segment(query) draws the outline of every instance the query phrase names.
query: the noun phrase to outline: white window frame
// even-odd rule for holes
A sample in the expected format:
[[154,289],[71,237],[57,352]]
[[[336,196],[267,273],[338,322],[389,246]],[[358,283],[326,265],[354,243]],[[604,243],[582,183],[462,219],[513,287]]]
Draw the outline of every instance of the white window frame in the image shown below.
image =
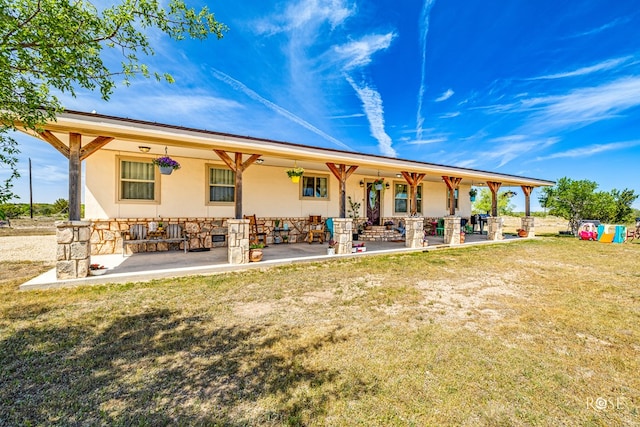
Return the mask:
[[[305,174],[301,178],[299,185],[299,191],[300,199],[305,200],[311,200],[326,201],[330,200],[330,180],[329,175],[319,174]],[[316,179],[326,179],[326,197],[320,196],[316,196],[315,193],[311,196],[305,196],[303,192],[304,188],[304,182],[305,178],[314,178],[314,190],[316,187]]]
[[[229,169],[226,165],[218,164],[205,164],[205,204],[208,206],[231,206],[235,205],[235,200],[237,195],[235,185],[235,172]],[[234,185],[233,183],[234,194],[233,196],[234,200],[229,202],[225,201],[210,201],[210,191],[211,187],[216,185],[210,182],[210,173],[211,169],[215,169],[224,170],[228,171],[232,173],[234,177]],[[230,187],[232,186],[221,185],[217,186],[224,187]]]
[[[116,185],[117,203],[138,204],[160,204],[160,196],[161,192],[160,189],[160,174],[158,168],[154,166],[154,177],[153,181],[154,187],[154,199],[133,199],[123,198],[122,191],[122,184],[123,180],[121,176],[122,161],[141,163],[152,163],[153,159],[151,158],[136,157],[116,156],[117,167],[116,168]],[[134,182],[137,180],[127,179],[123,181]],[[151,181],[141,180],[143,182],[153,182]]]

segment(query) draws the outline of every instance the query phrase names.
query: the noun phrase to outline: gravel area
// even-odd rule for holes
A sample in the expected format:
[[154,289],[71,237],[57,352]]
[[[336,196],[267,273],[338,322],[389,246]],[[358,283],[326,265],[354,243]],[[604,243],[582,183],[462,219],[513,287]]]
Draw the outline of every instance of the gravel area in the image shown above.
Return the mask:
[[43,236],[4,236],[0,237],[0,262],[13,261],[42,261],[54,263],[56,260],[56,235],[45,235]]

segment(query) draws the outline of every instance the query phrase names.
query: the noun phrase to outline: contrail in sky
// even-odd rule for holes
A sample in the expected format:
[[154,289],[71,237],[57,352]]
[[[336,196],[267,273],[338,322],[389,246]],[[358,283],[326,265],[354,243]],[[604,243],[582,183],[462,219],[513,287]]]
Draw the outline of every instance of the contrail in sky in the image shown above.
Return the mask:
[[427,36],[429,28],[429,24],[430,12],[436,0],[425,0],[422,10],[420,21],[420,33],[421,38],[420,42],[422,58],[420,86],[418,96],[417,115],[416,138],[417,140],[421,140],[423,131],[422,127],[424,120],[422,116],[423,99],[424,97],[426,81],[426,50]]
[[353,151],[350,147],[333,137],[327,134],[296,115],[266,99],[239,81],[218,70],[213,67],[213,73],[215,78],[242,92],[254,100],[260,102],[268,108],[309,130],[314,133],[329,141],[346,150]]

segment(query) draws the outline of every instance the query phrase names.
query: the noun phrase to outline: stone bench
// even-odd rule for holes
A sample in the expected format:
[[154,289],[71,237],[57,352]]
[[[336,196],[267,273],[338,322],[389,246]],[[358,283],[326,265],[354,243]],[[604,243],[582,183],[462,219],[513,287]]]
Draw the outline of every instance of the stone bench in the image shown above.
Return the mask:
[[126,254],[126,246],[130,245],[164,243],[184,243],[184,252],[186,253],[188,249],[188,236],[180,225],[176,224],[171,224],[161,231],[148,231],[147,226],[139,224],[133,224],[129,230],[122,233],[122,253],[124,257]]

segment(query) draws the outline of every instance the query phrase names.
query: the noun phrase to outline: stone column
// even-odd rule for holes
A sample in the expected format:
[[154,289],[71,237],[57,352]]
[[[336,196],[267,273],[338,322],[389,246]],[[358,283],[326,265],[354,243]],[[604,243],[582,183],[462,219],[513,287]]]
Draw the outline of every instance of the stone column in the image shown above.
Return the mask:
[[91,221],[57,221],[56,226],[57,250],[56,275],[58,280],[82,278],[87,277],[89,274],[91,247],[90,241],[91,233]]
[[504,238],[502,233],[503,229],[503,218],[499,217],[487,217],[487,228],[488,232],[487,236],[487,240],[503,240]]
[[526,230],[529,238],[534,237],[535,237],[534,217],[531,216],[521,217],[521,229]]
[[244,264],[249,263],[249,241],[250,237],[249,232],[249,219],[230,219],[227,221],[228,229],[228,262],[231,264]]
[[444,244],[457,245],[461,244],[460,239],[461,224],[460,217],[452,216],[445,216],[444,219]]
[[336,254],[346,254],[351,253],[352,246],[353,228],[353,218],[333,218],[333,239],[337,242],[336,249]]
[[428,243],[424,238],[424,218],[420,217],[409,217],[404,219],[406,232],[405,237],[405,247],[410,248],[418,248],[429,245]]

